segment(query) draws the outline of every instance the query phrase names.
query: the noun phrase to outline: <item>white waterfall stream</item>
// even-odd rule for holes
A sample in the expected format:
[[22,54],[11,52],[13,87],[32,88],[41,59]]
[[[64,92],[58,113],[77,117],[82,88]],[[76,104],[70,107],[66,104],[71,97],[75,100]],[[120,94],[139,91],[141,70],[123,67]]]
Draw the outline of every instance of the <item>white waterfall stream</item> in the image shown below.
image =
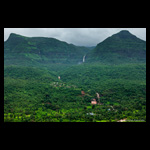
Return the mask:
[[83,58],[83,64],[85,61],[85,56],[87,55],[84,55]]

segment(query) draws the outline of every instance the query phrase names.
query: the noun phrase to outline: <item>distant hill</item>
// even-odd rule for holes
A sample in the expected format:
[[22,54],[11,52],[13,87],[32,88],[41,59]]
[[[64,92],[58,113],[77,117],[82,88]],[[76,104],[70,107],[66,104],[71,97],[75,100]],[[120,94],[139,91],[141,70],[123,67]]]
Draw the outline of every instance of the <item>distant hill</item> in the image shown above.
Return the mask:
[[138,38],[134,35],[129,32],[129,31],[124,30],[120,31],[120,32],[109,37],[102,42],[98,44],[97,45],[95,48],[86,55],[86,62],[99,62],[109,64],[127,63],[134,62],[134,63],[139,62],[146,62],[146,42]]
[[72,44],[69,44],[65,42],[52,38],[38,37],[27,37],[11,33],[8,39],[4,44],[4,61],[5,65],[11,65],[9,64],[20,65],[24,65],[28,66],[33,65],[37,65],[53,63],[58,64],[77,64],[83,61],[83,57],[87,52],[91,50],[91,48],[84,47],[80,46],[76,46]]
[[125,29],[120,32],[109,37],[102,42],[92,47],[76,46],[72,44],[69,44],[63,41],[58,40],[54,38],[38,37],[27,37],[17,34],[11,33],[7,41],[4,42],[4,65],[11,65],[32,66],[36,66],[40,67],[46,66],[50,67],[50,65],[60,65],[60,69],[62,64],[68,64],[66,65],[75,64],[80,64],[84,61],[86,63],[95,63],[112,64],[129,63],[133,63],[146,62],[146,42],[138,38]]

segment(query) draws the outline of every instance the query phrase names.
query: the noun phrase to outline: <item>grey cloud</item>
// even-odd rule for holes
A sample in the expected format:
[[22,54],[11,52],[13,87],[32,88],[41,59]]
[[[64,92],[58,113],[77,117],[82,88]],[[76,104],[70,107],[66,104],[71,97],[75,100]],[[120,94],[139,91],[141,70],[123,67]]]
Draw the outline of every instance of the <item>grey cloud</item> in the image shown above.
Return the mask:
[[51,37],[56,38],[62,41],[66,41],[67,43],[71,43],[80,46],[94,46],[106,39],[108,37],[122,30],[127,30],[131,32],[131,33],[144,40],[146,40],[146,28],[4,28],[4,42],[8,38],[10,33],[14,33],[19,34],[30,37]]

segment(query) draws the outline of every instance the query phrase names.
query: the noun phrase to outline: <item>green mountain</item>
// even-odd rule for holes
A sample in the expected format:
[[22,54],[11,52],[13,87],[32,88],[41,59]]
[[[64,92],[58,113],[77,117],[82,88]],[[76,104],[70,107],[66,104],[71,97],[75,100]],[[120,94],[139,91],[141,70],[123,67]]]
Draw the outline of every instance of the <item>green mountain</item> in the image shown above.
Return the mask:
[[[135,36],[126,31],[121,31],[100,43],[95,47],[81,47],[66,43],[53,38],[33,37],[31,38],[15,34],[11,34],[7,41],[4,44],[4,122],[117,122],[122,119],[128,122],[146,122],[146,63],[144,63],[146,59],[146,42],[139,39]],[[91,100],[95,98],[98,103],[97,105],[91,105]],[[96,93],[99,93],[100,98],[99,100]],[[109,65],[111,64],[118,64],[116,65]]]
[[90,48],[88,48],[80,46],[76,46],[72,44],[69,44],[65,42],[52,38],[38,37],[27,37],[19,35],[12,33],[6,42],[4,42],[4,61],[5,65],[13,64],[16,65],[22,65],[29,66],[44,65],[42,64],[48,65],[49,63],[66,64],[77,64],[82,62],[84,54],[85,55],[89,50],[90,52]]
[[133,35],[128,31],[124,30],[120,31],[120,32],[109,37],[102,42],[98,44],[97,45],[94,49],[95,50],[90,51],[86,56],[86,62],[99,62],[109,64],[113,64],[126,63],[146,62],[146,42],[138,38],[134,35]]

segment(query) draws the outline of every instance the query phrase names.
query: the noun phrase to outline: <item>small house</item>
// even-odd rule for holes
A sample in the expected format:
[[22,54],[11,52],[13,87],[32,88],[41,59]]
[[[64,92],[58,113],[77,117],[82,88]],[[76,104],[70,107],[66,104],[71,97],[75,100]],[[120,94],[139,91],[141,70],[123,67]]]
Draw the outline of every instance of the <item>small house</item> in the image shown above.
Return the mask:
[[92,99],[91,104],[97,104],[97,103],[96,99]]
[[82,96],[86,95],[85,94],[85,92],[83,91],[81,91]]

